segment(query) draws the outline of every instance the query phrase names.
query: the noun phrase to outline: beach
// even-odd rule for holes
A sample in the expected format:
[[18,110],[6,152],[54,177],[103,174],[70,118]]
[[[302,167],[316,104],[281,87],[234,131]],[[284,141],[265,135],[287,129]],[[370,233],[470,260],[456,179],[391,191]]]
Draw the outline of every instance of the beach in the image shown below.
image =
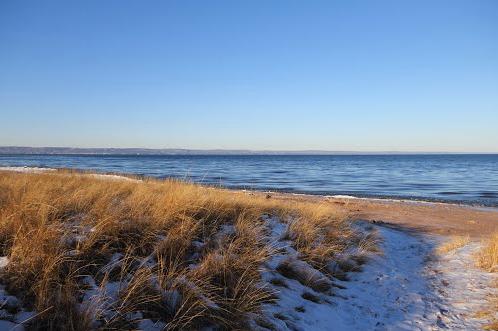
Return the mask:
[[271,195],[271,198],[277,199],[301,201],[306,200],[334,204],[350,214],[351,219],[368,221],[373,223],[397,226],[403,229],[450,236],[454,235],[467,236],[477,239],[487,237],[498,230],[498,209],[490,207],[479,207],[460,204],[443,203],[424,201],[382,199],[346,197],[342,196],[325,196],[288,194],[275,192],[255,192],[250,194]]
[[[193,247],[180,274],[172,276],[178,284],[175,291],[185,292],[185,286],[201,297],[195,322],[205,326],[236,325],[223,321],[219,307],[225,301],[200,286],[197,268],[212,268],[208,252],[222,254],[232,246],[224,246],[239,237],[253,248],[239,257],[260,271],[241,281],[246,282],[258,280],[240,300],[254,300],[240,316],[244,326],[254,330],[329,330],[333,324],[338,330],[399,330],[428,329],[480,330],[498,318],[492,305],[498,296],[498,274],[478,268],[476,261],[489,236],[498,230],[498,211],[490,208],[431,202],[357,198],[349,196],[324,196],[224,189],[143,178],[119,174],[107,174],[27,167],[0,168],[4,190],[10,185],[37,181],[41,187],[55,187],[43,194],[53,195],[58,184],[65,193],[53,207],[57,214],[55,221],[62,226],[57,232],[71,242],[94,242],[85,251],[84,246],[67,252],[81,263],[102,264],[93,277],[85,276],[79,292],[84,301],[74,303],[90,315],[89,326],[113,324],[125,328],[133,326],[143,330],[159,330],[177,323],[189,328],[193,325],[175,317],[154,317],[148,313],[148,305],[156,305],[154,297],[143,297],[133,289],[134,279],[145,272],[151,273],[153,284],[160,260],[145,242],[138,247],[148,253],[132,253],[140,266],[128,266],[123,248],[161,233],[163,226],[158,223],[168,212],[154,221],[142,220],[143,216],[151,214],[139,204],[157,204],[159,197],[147,197],[148,192],[166,189],[172,196],[166,201],[177,209],[179,198],[189,211],[191,198],[208,205],[212,213],[228,213],[233,203],[246,205],[242,224],[239,215],[236,223],[229,219],[212,229],[214,236],[196,238],[195,232],[187,232],[186,224],[195,231],[198,211],[186,220],[174,217],[170,226],[180,227],[179,238],[185,238],[187,247]],[[24,245],[21,240],[11,251],[4,249],[0,271],[6,271],[8,283],[0,282],[0,298],[8,310],[0,310],[6,319],[0,319],[0,326],[21,329],[33,322],[40,323],[51,316],[37,317],[43,306],[24,305],[23,301],[30,292],[28,288],[14,290],[12,280],[23,276],[23,260],[35,258],[29,249],[18,256],[16,252]],[[114,204],[90,206],[102,196],[119,197],[136,190],[140,191],[140,198],[127,199],[137,208],[137,212],[127,211],[116,218],[115,211],[105,211]],[[102,269],[114,272],[118,268],[129,274],[130,280],[112,278],[111,282],[100,283]],[[176,251],[181,243],[164,233],[155,239]],[[85,300],[102,300],[104,319],[99,318]],[[85,213],[97,215],[104,213],[113,219],[112,223],[86,220]],[[115,243],[115,248],[95,251],[102,235]],[[116,319],[124,303],[134,313],[128,317]],[[79,213],[63,211],[75,203],[81,204]],[[120,236],[119,232],[123,225],[134,239]],[[46,234],[29,239],[30,243],[44,242]],[[217,211],[210,201],[229,205]],[[237,265],[235,261],[227,260],[224,267],[233,268]],[[266,284],[258,299],[250,295],[254,291],[262,291],[262,284]],[[53,226],[35,225],[43,233]],[[139,228],[125,220],[130,217],[137,220]],[[148,304],[135,306],[135,300],[145,300]],[[29,224],[29,219],[18,218],[19,224]],[[99,256],[99,260],[86,255],[91,252]],[[130,296],[129,302],[121,301],[123,295]],[[240,309],[230,305],[225,309]],[[184,276],[192,283],[185,284]],[[36,299],[45,302],[45,296]]]

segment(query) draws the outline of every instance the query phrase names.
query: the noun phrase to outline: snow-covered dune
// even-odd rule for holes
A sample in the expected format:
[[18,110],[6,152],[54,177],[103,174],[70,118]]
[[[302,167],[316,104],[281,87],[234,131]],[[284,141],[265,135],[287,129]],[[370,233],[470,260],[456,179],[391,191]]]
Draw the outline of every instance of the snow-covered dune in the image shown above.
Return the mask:
[[[479,271],[474,267],[472,253],[478,249],[480,244],[475,242],[441,256],[436,257],[433,253],[434,248],[442,242],[442,237],[410,233],[386,227],[374,225],[382,241],[381,246],[383,253],[379,255],[371,255],[369,261],[360,272],[352,273],[348,281],[334,280],[335,286],[332,294],[319,293],[295,280],[287,279],[278,282],[282,286],[275,286],[279,293],[280,300],[274,305],[265,306],[267,319],[280,330],[438,330],[442,329],[459,330],[481,330],[484,324],[489,321],[484,318],[476,318],[475,313],[486,306],[486,299],[490,294],[498,295],[491,285],[498,275]],[[266,330],[264,322],[254,328],[261,330]],[[292,250],[288,250],[288,254],[292,254]]]

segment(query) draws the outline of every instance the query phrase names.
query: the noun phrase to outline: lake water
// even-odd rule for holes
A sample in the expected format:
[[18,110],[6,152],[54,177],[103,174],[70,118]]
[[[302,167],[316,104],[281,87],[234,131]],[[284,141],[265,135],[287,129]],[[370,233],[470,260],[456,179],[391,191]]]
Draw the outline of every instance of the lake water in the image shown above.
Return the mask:
[[0,166],[25,166],[74,168],[104,172],[129,173],[160,178],[174,177],[200,183],[225,187],[329,195],[350,195],[360,197],[398,198],[419,200],[444,201],[498,207],[498,155],[331,155],[321,156],[299,155],[244,155],[194,156],[178,155],[166,156],[56,155],[0,155]]

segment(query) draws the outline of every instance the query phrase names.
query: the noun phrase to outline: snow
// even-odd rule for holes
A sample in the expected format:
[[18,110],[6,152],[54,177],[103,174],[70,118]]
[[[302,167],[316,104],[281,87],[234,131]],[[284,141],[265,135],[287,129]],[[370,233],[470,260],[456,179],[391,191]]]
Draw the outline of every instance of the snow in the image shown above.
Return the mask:
[[[83,279],[83,283],[89,288],[84,293],[82,302],[79,306],[80,311],[83,312],[88,311],[93,313],[94,317],[99,316],[110,320],[116,313],[113,309],[113,305],[117,300],[120,291],[124,284],[119,282],[106,282],[100,286],[97,286],[95,281],[91,276],[87,276]],[[91,324],[96,328],[100,324],[94,319]]]
[[139,182],[140,180],[135,179],[124,176],[108,174],[90,174],[89,176],[100,179],[108,180],[123,181]]
[[[443,241],[441,237],[414,234],[380,226],[372,226],[384,241],[380,244],[384,254],[371,256],[361,273],[349,273],[350,281],[332,280],[336,286],[331,293],[319,293],[293,279],[284,278],[271,269],[287,255],[296,256],[296,252],[291,248],[286,248],[284,254],[275,254],[262,276],[267,280],[278,277],[280,286],[275,286],[279,299],[277,303],[265,305],[265,322],[254,321],[252,327],[257,330],[268,330],[264,326],[269,322],[275,330],[435,330],[443,329],[460,330],[480,330],[487,321],[473,317],[474,313],[486,306],[486,296],[498,294],[491,286],[491,282],[497,279],[496,275],[477,270],[472,263],[472,255],[479,247],[479,243],[473,243],[437,259],[433,257],[432,250]],[[275,239],[282,230],[279,225],[280,230],[273,231],[272,235]],[[276,222],[273,218],[268,222]]]
[[17,172],[30,173],[34,173],[47,172],[54,171],[57,169],[50,168],[30,167],[25,166],[21,167],[15,167],[3,166],[5,167],[0,167],[0,171],[10,171]]
[[[485,317],[474,314],[487,307],[486,297],[498,294],[491,284],[498,279],[498,275],[476,269],[473,263],[473,256],[482,244],[473,242],[443,255],[434,255],[433,250],[444,241],[444,237],[403,231],[383,225],[360,223],[358,228],[365,233],[376,232],[380,242],[381,254],[369,253],[367,262],[360,272],[348,273],[348,280],[340,280],[328,276],[303,260],[298,252],[293,247],[288,235],[288,223],[276,217],[264,215],[267,239],[274,252],[262,271],[263,280],[269,283],[278,298],[277,302],[263,305],[263,317],[252,316],[250,323],[253,330],[345,330],[479,330],[488,322]],[[121,282],[108,281],[98,287],[93,277],[87,276],[81,280],[86,287],[80,307],[82,311],[90,309],[108,319],[117,313],[114,306],[121,290],[127,286],[126,278]],[[23,330],[23,322],[33,317],[35,312],[23,311],[21,301],[6,292],[0,284],[0,330]],[[162,330],[167,324],[143,318],[140,311],[129,316],[136,321],[140,330]],[[219,241],[235,232],[233,224],[223,224],[214,239]],[[121,263],[124,255],[115,253],[102,271],[110,271]],[[172,305],[177,304],[180,294],[172,290],[162,293]],[[196,284],[180,277],[179,282],[197,292]],[[144,258],[141,265],[152,267],[155,262],[150,256]],[[203,298],[206,306],[216,310],[221,308],[207,298]],[[3,255],[0,259],[0,269],[8,265],[9,258]],[[349,254],[356,254],[348,251],[341,258],[347,259]],[[337,264],[331,263],[331,269],[340,268]],[[203,243],[195,242],[200,248]],[[100,325],[94,320],[95,327]]]
[[14,330],[19,331],[24,329],[23,323],[33,318],[35,312],[26,311],[21,308],[22,305],[19,299],[14,296],[8,294],[3,285],[0,285],[0,330]]
[[331,196],[324,196],[327,198],[346,199],[362,199],[360,198],[348,195],[333,195]]
[[0,256],[0,269],[4,268],[5,267],[6,267],[9,262],[9,258],[6,256]]
[[161,331],[165,329],[167,325],[165,323],[158,321],[155,322],[150,320],[151,319],[144,319],[139,322],[139,330],[149,331],[153,331],[156,330]]
[[[281,284],[273,286],[273,290],[275,290],[279,299],[276,304],[268,304],[263,307],[266,317],[266,322],[269,322],[274,330],[287,330],[330,329],[332,325],[336,325],[334,318],[330,319],[324,323],[319,320],[330,317],[334,312],[334,306],[331,302],[332,298],[331,293],[323,293],[317,292],[295,279],[284,278],[277,270],[278,266],[285,261],[292,261],[292,265],[304,275],[318,275],[323,276],[319,271],[312,268],[308,263],[299,260],[299,254],[291,245],[290,240],[285,240],[287,231],[287,225],[280,222],[276,217],[264,217],[268,227],[270,240],[276,252],[266,264],[266,269],[262,275],[263,279],[273,284]],[[256,320],[251,323],[252,328],[264,330]],[[309,299],[314,299],[321,303],[317,303],[303,298],[303,295]]]
[[[498,282],[498,273],[489,273],[475,268],[473,264],[475,254],[481,247],[480,243],[472,242],[441,257],[431,265],[428,271],[428,275],[432,282],[433,290],[439,292],[441,297],[447,302],[450,302],[454,308],[456,313],[460,314],[468,319],[467,324],[470,326],[466,329],[478,328],[482,321],[474,317],[475,313],[490,305],[486,302],[486,297],[491,296],[498,297],[498,290],[493,288],[489,283]],[[449,322],[452,329],[458,321],[452,318]],[[498,318],[498,310],[495,314],[495,318]]]

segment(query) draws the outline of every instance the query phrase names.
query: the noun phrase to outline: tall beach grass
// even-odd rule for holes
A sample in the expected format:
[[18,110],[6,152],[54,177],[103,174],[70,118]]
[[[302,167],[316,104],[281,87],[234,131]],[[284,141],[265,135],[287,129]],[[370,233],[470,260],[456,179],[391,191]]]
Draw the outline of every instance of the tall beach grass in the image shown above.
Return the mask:
[[25,309],[35,311],[37,315],[26,324],[28,329],[43,330],[137,329],[141,321],[147,320],[162,324],[166,330],[194,329],[211,325],[226,329],[243,329],[247,327],[247,318],[258,315],[262,304],[274,302],[278,297],[261,277],[261,271],[274,249],[268,239],[269,230],[262,216],[271,214],[288,223],[288,236],[304,260],[318,268],[335,259],[350,247],[365,245],[365,240],[351,228],[344,213],[329,204],[313,202],[292,202],[266,198],[262,196],[213,188],[172,180],[113,180],[72,172],[59,172],[39,174],[0,172],[0,255],[9,257],[9,264],[0,271],[2,282],[8,292],[20,298]]

